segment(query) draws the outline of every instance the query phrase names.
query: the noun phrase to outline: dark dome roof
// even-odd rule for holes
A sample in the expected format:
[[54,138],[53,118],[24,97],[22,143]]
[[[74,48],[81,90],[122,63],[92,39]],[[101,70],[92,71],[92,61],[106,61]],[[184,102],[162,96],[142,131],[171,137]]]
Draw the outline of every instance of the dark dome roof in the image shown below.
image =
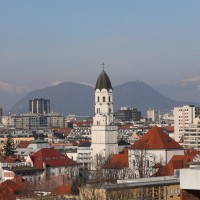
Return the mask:
[[112,89],[112,86],[109,78],[105,71],[103,70],[101,74],[100,75],[97,80],[95,89],[99,89],[100,90],[105,89],[110,90],[108,89]]

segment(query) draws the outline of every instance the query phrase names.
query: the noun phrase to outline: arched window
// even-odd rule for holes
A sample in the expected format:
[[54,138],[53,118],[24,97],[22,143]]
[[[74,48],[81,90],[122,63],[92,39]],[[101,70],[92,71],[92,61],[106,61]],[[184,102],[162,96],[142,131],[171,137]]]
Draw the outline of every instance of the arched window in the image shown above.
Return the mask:
[[109,95],[109,102],[111,102],[111,97]]
[[97,100],[99,103],[99,97],[98,95]]
[[111,113],[111,108],[109,108],[109,113]]
[[105,96],[103,96],[103,102],[105,102]]

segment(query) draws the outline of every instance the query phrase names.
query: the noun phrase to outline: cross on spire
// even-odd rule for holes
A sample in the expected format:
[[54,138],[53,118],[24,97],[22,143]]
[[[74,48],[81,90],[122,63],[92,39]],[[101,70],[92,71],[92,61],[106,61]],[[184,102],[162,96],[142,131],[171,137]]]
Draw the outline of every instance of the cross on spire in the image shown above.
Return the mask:
[[103,69],[104,71],[104,66],[105,66],[104,62],[102,63]]

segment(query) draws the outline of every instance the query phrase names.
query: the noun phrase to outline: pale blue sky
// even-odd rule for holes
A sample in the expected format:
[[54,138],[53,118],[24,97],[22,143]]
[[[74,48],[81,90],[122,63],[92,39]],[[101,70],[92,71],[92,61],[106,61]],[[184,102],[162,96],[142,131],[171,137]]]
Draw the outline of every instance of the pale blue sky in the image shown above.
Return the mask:
[[34,89],[48,86],[55,82],[71,81],[78,82],[84,82],[90,84],[94,84],[102,68],[101,63],[105,62],[105,68],[114,86],[132,80],[140,80],[152,85],[166,83],[173,83],[188,79],[200,77],[200,0],[105,0],[96,1],[92,0],[12,0],[0,0],[0,87],[6,83],[11,85]]

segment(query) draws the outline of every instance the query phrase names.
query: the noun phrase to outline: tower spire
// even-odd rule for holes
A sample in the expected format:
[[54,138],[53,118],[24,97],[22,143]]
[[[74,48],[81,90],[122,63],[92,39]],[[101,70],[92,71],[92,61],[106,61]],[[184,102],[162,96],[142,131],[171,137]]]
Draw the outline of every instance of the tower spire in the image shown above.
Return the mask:
[[105,66],[104,62],[102,63],[103,69],[104,71],[104,66]]

